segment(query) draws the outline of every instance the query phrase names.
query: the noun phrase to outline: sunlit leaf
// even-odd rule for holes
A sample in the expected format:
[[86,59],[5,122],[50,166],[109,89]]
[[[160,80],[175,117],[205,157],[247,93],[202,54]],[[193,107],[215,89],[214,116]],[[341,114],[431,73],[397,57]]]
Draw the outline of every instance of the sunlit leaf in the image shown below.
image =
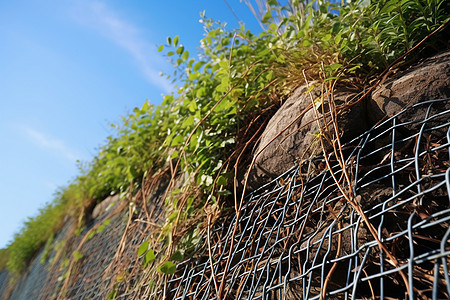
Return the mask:
[[227,178],[225,176],[221,175],[221,177],[220,175],[217,181],[217,184],[220,185],[227,185]]
[[189,57],[189,52],[187,51],[185,51],[182,56],[182,58],[185,62]]
[[142,256],[147,251],[149,247],[149,243],[148,241],[144,241],[141,245],[138,250],[138,257]]
[[195,72],[199,70],[204,64],[205,66],[205,62],[204,61],[201,61],[197,62],[194,66],[193,71],[195,71]]
[[157,271],[164,274],[170,275],[175,273],[176,271],[176,266],[173,262],[169,261],[167,261],[162,265],[157,268]]
[[180,55],[184,52],[184,46],[181,45],[181,46],[177,48],[176,53]]
[[155,258],[155,254],[153,250],[154,249],[149,249],[145,255],[145,263],[148,264],[154,260]]

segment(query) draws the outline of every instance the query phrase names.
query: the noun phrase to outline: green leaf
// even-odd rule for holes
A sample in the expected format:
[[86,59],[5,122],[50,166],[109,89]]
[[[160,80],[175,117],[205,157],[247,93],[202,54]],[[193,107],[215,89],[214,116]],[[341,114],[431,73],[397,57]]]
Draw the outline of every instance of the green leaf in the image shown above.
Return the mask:
[[220,195],[226,196],[233,195],[231,194],[233,193],[228,190],[220,190],[222,191],[218,191],[219,196]]
[[341,35],[342,35],[340,31],[335,37],[335,43],[338,44],[340,43],[341,39]]
[[217,181],[217,184],[220,185],[227,185],[227,178],[225,176],[221,175],[221,177],[220,175]]
[[311,92],[316,86],[317,85],[311,84],[305,92],[305,94],[307,94]]
[[176,266],[173,262],[169,261],[167,261],[167,262],[157,268],[157,271],[164,274],[170,275],[175,273],[176,271]]
[[183,121],[182,126],[183,127],[185,128],[190,127],[194,124],[194,119],[196,118],[192,115],[188,117]]
[[194,199],[194,197],[188,197],[186,207],[186,211],[189,211],[193,203]]
[[314,43],[310,40],[308,39],[304,39],[306,40],[303,40],[302,45],[304,47],[308,47],[312,45]]
[[340,78],[338,77],[329,77],[325,79],[324,82],[331,81],[332,80],[336,80]]
[[178,216],[178,211],[173,212],[170,216],[169,214],[168,220],[171,222],[175,220]]
[[149,249],[146,254],[145,257],[145,263],[148,264],[154,260],[155,258],[155,254],[153,250],[154,249]]
[[164,48],[163,44],[162,46],[161,44],[158,49],[158,52],[161,52]]
[[187,51],[185,51],[182,56],[182,58],[185,62],[189,57],[189,52]]
[[99,233],[103,232],[106,227],[106,226],[107,225],[103,224],[101,225],[97,228],[96,232]]
[[325,42],[327,42],[332,38],[331,34],[326,34],[321,40]]
[[114,290],[108,294],[107,299],[108,299],[112,300],[116,298],[117,294],[117,290]]
[[170,260],[175,261],[181,261],[183,260],[183,256],[180,251],[177,251],[175,252],[171,255]]
[[149,288],[152,293],[155,286],[156,282],[153,280],[152,279],[149,283]]
[[169,37],[167,37],[167,44],[170,46],[172,43],[172,39]]
[[147,112],[150,108],[150,104],[148,100],[146,101],[145,101],[141,109],[142,112]]
[[268,10],[263,17],[261,21],[263,23],[267,23],[272,17],[271,12],[272,11]]
[[177,48],[176,53],[180,55],[184,52],[184,46],[181,45],[181,46]]
[[348,69],[347,72],[349,73],[353,73],[357,70],[361,68],[361,66],[359,65],[355,65],[357,66],[354,66]]
[[195,72],[199,70],[205,63],[204,61],[201,61],[197,62],[194,66],[193,71]]
[[[191,100],[193,101],[190,101],[190,103],[188,107],[189,111],[193,113],[194,112],[197,110],[197,104],[195,100]],[[197,95],[198,97],[198,93],[197,91]]]
[[149,246],[149,242],[148,241],[144,241],[141,245],[138,250],[138,257],[142,256],[143,254],[147,252]]
[[74,251],[73,254],[75,262],[79,261],[83,256],[84,255],[77,251]]
[[278,31],[277,30],[277,25],[275,23],[271,23],[269,26],[269,29],[274,32]]
[[174,47],[177,47],[179,39],[179,36],[175,36],[173,40]]
[[176,150],[171,154],[170,158],[173,159],[178,157],[179,156],[179,152],[180,151]]
[[94,231],[90,232],[90,233],[87,238],[89,240],[93,238],[95,236],[96,232]]
[[329,71],[334,71],[342,67],[342,64],[334,64],[326,66],[325,65],[325,70],[331,72]]
[[197,72],[189,74],[188,79],[190,81],[194,81],[198,79],[199,74],[200,73]]
[[391,0],[386,3],[380,12],[382,14],[389,13],[398,8],[399,6],[400,5],[398,0]]
[[188,68],[191,69],[193,64],[195,61],[195,59],[191,59],[188,63]]
[[177,135],[172,141],[171,145],[173,146],[177,146],[183,144],[184,142],[184,136],[182,135]]

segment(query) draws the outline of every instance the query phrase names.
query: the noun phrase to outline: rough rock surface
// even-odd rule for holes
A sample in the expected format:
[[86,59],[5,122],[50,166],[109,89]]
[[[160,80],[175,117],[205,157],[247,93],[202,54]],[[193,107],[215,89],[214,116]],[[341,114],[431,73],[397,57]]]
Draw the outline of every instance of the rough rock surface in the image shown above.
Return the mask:
[[96,219],[106,213],[108,208],[115,204],[119,201],[119,196],[117,193],[116,195],[110,196],[109,196],[102,201],[98,204],[95,207],[92,213],[92,218],[95,219]]
[[[405,71],[401,72],[383,82],[372,94],[368,99],[354,106],[340,117],[338,121],[341,135],[341,141],[345,142],[357,136],[373,125],[386,118],[394,115],[409,106],[425,101],[450,97],[450,50],[427,59]],[[321,149],[316,149],[317,140],[315,134],[318,130],[313,109],[304,112],[311,103],[306,86],[300,86],[273,116],[262,135],[255,153],[256,157],[254,166],[250,171],[247,187],[250,191],[275,178],[288,170],[302,159],[308,159]],[[428,110],[424,108],[414,114],[404,113],[398,117],[398,123],[409,122],[423,118]],[[357,96],[357,91],[337,89],[334,100],[338,103]],[[431,110],[438,111],[450,109],[450,105],[447,101],[446,104],[437,104],[432,106]],[[313,90],[314,98],[320,94]]]
[[[311,103],[311,99],[307,91],[307,86],[300,86],[286,101],[271,119],[262,135],[258,146],[255,152],[256,157],[254,166],[250,172],[248,183],[248,190],[252,190],[258,187],[263,183],[268,182],[290,169],[294,165],[300,161],[312,158],[316,153],[321,152],[320,142],[315,134],[319,131],[315,116],[314,110],[308,108]],[[344,139],[347,140],[360,134],[367,128],[364,105],[359,103],[343,114],[338,121],[340,129]],[[357,91],[349,89],[340,89],[334,96],[336,103],[346,102],[352,97],[357,96]],[[314,98],[320,97],[316,87],[312,92]]]
[[[298,129],[304,125],[305,121],[313,119],[311,114],[306,114],[295,122],[283,133],[277,138],[271,142],[274,137],[298,117],[310,104],[310,100],[305,93],[307,87],[303,86],[296,89],[292,96],[288,98],[281,108],[275,114],[271,119],[261,137],[258,148],[255,152],[260,154],[256,157],[254,169],[250,173],[249,182],[254,186],[263,181],[267,182],[273,177],[279,175],[290,168],[295,161],[301,158],[301,153],[306,149],[305,145],[309,145],[313,143],[314,139],[314,132],[318,130],[315,121],[309,124],[301,130]],[[266,147],[269,142],[272,143]]]
[[[373,93],[367,109],[371,112],[368,116],[371,122],[375,123],[386,117],[391,117],[405,108],[421,102],[429,100],[446,98],[450,97],[450,52],[445,52],[428,59],[404,72],[399,74],[393,78],[387,80],[378,87]],[[426,113],[426,108],[414,115],[406,114],[401,115],[398,119],[401,122],[413,121],[424,117]],[[439,110],[447,109],[450,107],[441,107],[435,106],[434,109]]]

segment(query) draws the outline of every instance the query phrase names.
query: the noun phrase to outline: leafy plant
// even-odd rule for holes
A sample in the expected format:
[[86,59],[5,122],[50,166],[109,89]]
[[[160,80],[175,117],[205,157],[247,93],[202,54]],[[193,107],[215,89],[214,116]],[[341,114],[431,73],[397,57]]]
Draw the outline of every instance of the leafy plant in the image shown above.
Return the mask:
[[9,257],[9,249],[7,248],[3,248],[5,249],[0,249],[0,271],[5,269],[6,268]]
[[169,261],[168,261],[164,263],[157,268],[157,271],[164,274],[168,275],[173,274],[176,272],[176,266],[173,262]]
[[7,269],[17,274],[24,270],[30,260],[47,240],[52,237],[53,233],[57,231],[62,224],[62,219],[65,214],[64,205],[60,198],[60,200],[41,209],[36,217],[30,218],[25,223],[21,232],[16,234],[12,243],[8,246],[9,254]]
[[[138,250],[138,256],[144,256],[145,267],[155,260],[167,261],[156,269],[163,274],[171,274],[177,270],[174,263],[198,248],[204,234],[199,224],[207,219],[205,210],[220,214],[220,207],[233,205],[231,197],[234,193],[233,185],[237,168],[242,165],[241,157],[250,151],[248,145],[256,139],[258,130],[253,128],[264,126],[263,117],[268,117],[274,107],[280,105],[293,89],[304,83],[303,72],[310,78],[324,81],[351,78],[355,84],[366,84],[394,60],[449,19],[448,0],[368,0],[348,1],[341,4],[334,1],[285,1],[286,6],[275,0],[261,1],[257,4],[261,9],[259,20],[265,30],[258,34],[252,33],[242,25],[236,29],[228,29],[225,23],[209,19],[202,13],[201,18],[206,33],[200,44],[199,53],[194,55],[185,49],[179,36],[169,37],[166,44],[157,49],[166,55],[174,65],[174,72],[168,76],[176,84],[177,92],[165,96],[162,104],[156,107],[148,101],[123,118],[121,124],[112,124],[116,131],[100,149],[99,154],[89,163],[79,164],[80,174],[72,183],[58,192],[53,202],[41,209],[38,215],[28,220],[8,248],[8,270],[19,274],[37,252],[61,226],[64,215],[70,214],[79,219],[79,228],[83,228],[82,222],[88,203],[95,203],[112,194],[120,194],[122,199],[130,199],[142,187],[142,183],[171,166],[174,176],[184,175],[184,185],[172,191],[165,200],[167,214],[165,223],[153,239],[145,241]],[[97,233],[107,229],[105,224],[97,228]],[[179,227],[186,229],[178,232]]]
[[143,256],[144,258],[143,264],[145,268],[146,267],[152,262],[155,260],[155,253],[153,249],[149,248],[149,243],[148,241],[144,241],[141,245],[138,250],[138,257],[139,257]]

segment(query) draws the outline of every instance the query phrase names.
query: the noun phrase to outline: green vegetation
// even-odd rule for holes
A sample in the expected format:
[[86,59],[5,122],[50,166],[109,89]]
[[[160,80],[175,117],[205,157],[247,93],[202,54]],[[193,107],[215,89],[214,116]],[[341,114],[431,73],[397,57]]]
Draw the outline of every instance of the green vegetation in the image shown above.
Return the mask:
[[14,240],[8,247],[9,252],[9,256],[7,264],[7,268],[14,273],[20,273],[26,266],[29,261],[37,252],[43,244],[45,244],[48,239],[53,237],[54,232],[58,230],[62,224],[65,213],[68,204],[63,202],[64,198],[62,197],[41,209],[36,217],[30,218],[26,221],[22,230],[20,233],[15,235]]
[[7,248],[3,249],[0,249],[0,270],[2,270],[6,268],[9,256],[9,249]]
[[[277,0],[259,1],[265,7],[260,22],[266,30],[257,35],[242,27],[230,30],[223,23],[201,16],[206,32],[205,37],[201,40],[199,55],[193,55],[184,48],[179,37],[167,38],[167,44],[158,48],[174,63],[174,74],[169,76],[177,85],[177,93],[165,96],[162,104],[156,107],[146,101],[141,108],[137,108],[118,125],[113,125],[117,131],[100,150],[98,156],[88,164],[80,166],[80,174],[70,185],[59,192],[52,203],[40,210],[39,215],[28,220],[8,248],[0,253],[9,252],[7,268],[14,273],[22,272],[33,256],[60,227],[64,216],[71,213],[77,220],[87,202],[101,200],[112,193],[120,193],[124,199],[127,193],[136,193],[146,178],[150,178],[167,167],[167,161],[173,159],[172,167],[180,174],[186,174],[187,182],[166,199],[167,222],[163,228],[162,240],[166,246],[172,243],[174,229],[181,224],[193,228],[180,243],[186,250],[197,241],[194,224],[188,223],[196,216],[195,220],[204,220],[206,206],[223,207],[225,198],[233,194],[232,185],[235,165],[240,166],[241,154],[246,152],[246,145],[256,130],[250,133],[245,130],[259,123],[258,118],[280,104],[297,85],[304,84],[303,71],[311,79],[325,80],[325,78],[344,81],[352,77],[354,84],[366,84],[396,59],[449,19],[449,2],[442,0],[394,0],[352,1],[342,5],[326,1],[312,2],[289,1],[288,5],[281,5]],[[145,258],[145,266],[155,259],[155,254],[146,240],[137,253]],[[175,264],[168,261],[158,267],[159,272],[167,274],[175,272]],[[5,265],[5,258],[0,259],[0,268]],[[173,261],[181,259],[171,257]]]

